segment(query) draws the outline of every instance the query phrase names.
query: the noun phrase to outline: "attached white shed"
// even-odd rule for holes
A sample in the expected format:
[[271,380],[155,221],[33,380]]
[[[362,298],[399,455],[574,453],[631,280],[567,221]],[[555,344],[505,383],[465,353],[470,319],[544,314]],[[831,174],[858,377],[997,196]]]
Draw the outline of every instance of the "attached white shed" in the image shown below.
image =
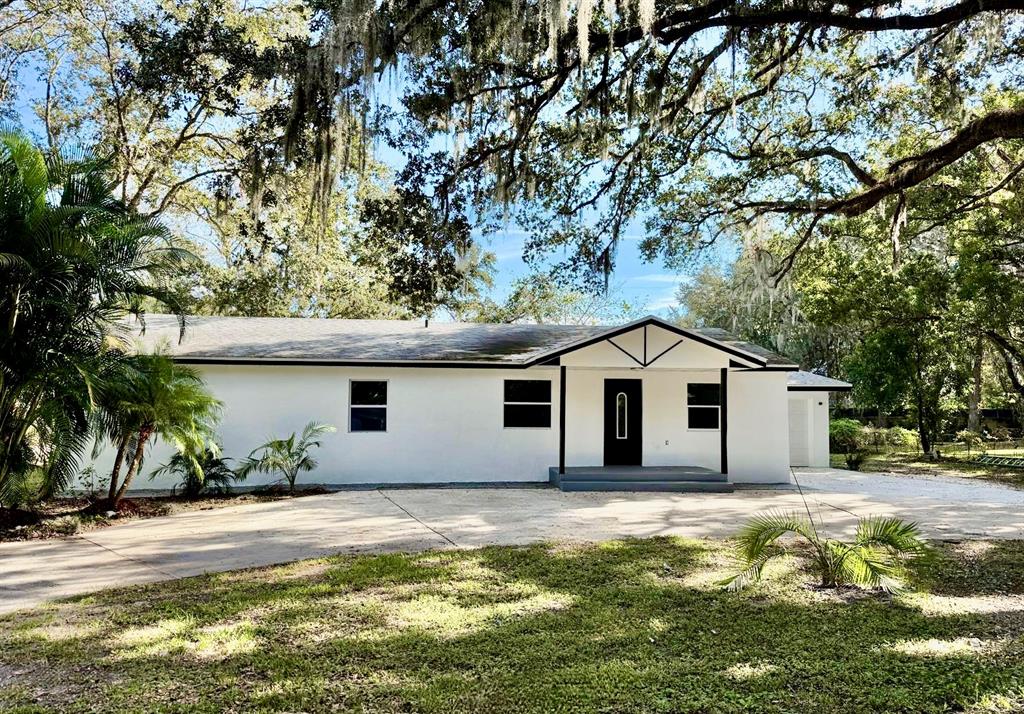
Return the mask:
[[794,371],[787,375],[790,466],[798,467],[828,467],[830,462],[829,443],[829,393],[848,391],[852,388],[852,384],[806,371]]

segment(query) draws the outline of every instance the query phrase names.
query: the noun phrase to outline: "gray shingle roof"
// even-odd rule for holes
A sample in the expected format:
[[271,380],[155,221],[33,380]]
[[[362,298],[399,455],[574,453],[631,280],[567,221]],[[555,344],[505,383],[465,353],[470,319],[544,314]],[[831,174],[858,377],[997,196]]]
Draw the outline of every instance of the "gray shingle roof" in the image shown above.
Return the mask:
[[839,391],[845,391],[853,388],[850,383],[805,371],[795,371],[788,374],[788,388],[791,390],[798,390]]
[[[188,317],[184,341],[178,343],[179,325],[175,316],[149,315],[146,319],[146,329],[140,340],[142,349],[151,350],[161,345],[176,357],[188,360],[296,360],[346,362],[406,362],[410,361],[486,363],[519,365],[545,354],[600,335],[615,328],[604,326],[458,323],[432,322],[425,328],[423,321],[224,317]],[[694,329],[690,331],[728,346],[760,357],[772,365],[792,365],[786,358],[715,329]]]
[[705,328],[688,328],[691,332],[695,332],[703,336],[724,344],[765,359],[769,366],[781,366],[796,367],[792,360],[759,345],[747,341],[741,340],[725,330],[718,328],[703,327]]

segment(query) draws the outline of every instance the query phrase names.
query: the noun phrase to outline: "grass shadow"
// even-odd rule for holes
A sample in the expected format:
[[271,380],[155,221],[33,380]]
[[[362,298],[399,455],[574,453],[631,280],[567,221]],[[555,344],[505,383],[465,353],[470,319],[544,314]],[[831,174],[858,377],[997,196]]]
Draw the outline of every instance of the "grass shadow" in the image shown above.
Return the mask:
[[[782,563],[756,588],[734,595],[713,586],[728,564],[722,542],[657,538],[581,546],[492,547],[478,550],[324,559],[101,593],[0,619],[0,643],[8,673],[0,666],[0,703],[12,710],[93,711],[332,711],[722,711],[807,712],[944,711],[1023,702],[1024,660],[1019,650],[1024,626],[1016,609],[930,613],[912,601],[875,596],[845,599],[804,587],[804,576],[794,563]],[[914,580],[924,588],[964,591],[972,572],[987,579],[1022,556],[1021,543],[993,544],[993,556],[969,562],[948,547],[915,565]]]

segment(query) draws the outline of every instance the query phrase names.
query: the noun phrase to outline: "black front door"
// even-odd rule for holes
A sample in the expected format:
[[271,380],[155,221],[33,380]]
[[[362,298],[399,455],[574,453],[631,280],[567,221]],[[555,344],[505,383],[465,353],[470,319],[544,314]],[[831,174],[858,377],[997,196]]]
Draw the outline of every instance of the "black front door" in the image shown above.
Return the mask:
[[605,466],[622,465],[642,465],[642,391],[640,379],[605,379],[604,400],[604,462]]

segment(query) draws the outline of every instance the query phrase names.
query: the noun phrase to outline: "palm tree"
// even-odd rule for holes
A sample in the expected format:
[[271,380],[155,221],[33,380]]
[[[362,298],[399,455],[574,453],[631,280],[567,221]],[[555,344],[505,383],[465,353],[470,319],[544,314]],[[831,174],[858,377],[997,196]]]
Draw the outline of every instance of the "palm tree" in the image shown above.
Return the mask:
[[807,542],[813,550],[813,562],[823,587],[836,587],[849,584],[892,591],[902,588],[900,576],[903,558],[921,554],[925,546],[916,524],[905,522],[898,518],[872,517],[860,518],[853,541],[849,542],[822,536],[813,521],[799,513],[768,513],[754,517],[744,528],[738,537],[737,555],[743,570],[722,582],[730,589],[738,590],[760,579],[763,569],[768,562],[787,553],[777,542],[785,535],[792,534]]
[[162,305],[182,314],[172,282],[194,257],[174,245],[162,225],[140,217],[114,198],[103,162],[47,157],[22,135],[0,131],[0,505],[29,471],[43,471],[45,492],[60,491],[71,479],[88,438],[89,416],[97,398],[112,380],[124,355],[127,324],[122,320],[128,313],[140,313],[143,303]]
[[295,483],[300,472],[309,472],[316,468],[317,463],[310,454],[311,450],[320,446],[320,436],[336,430],[330,425],[311,422],[304,427],[300,438],[294,432],[286,438],[272,440],[253,450],[237,470],[238,479],[244,479],[252,472],[267,473],[279,473],[289,485],[289,493],[294,494]]
[[181,493],[188,498],[195,498],[208,489],[218,493],[229,493],[231,484],[236,478],[234,471],[227,464],[228,460],[221,456],[220,446],[210,443],[200,453],[194,455],[177,452],[165,463],[151,473],[151,479],[167,474],[177,475],[180,479],[174,490],[181,488]]
[[[131,369],[125,371],[122,381],[105,396],[96,420],[96,430],[111,440],[116,448],[106,507],[115,510],[141,467],[147,445],[157,438],[173,446],[193,469],[200,469],[198,458],[214,439],[214,428],[223,405],[209,393],[203,380],[195,370],[175,363],[165,355],[157,353],[130,357]],[[126,463],[127,469],[122,480],[119,473]]]

